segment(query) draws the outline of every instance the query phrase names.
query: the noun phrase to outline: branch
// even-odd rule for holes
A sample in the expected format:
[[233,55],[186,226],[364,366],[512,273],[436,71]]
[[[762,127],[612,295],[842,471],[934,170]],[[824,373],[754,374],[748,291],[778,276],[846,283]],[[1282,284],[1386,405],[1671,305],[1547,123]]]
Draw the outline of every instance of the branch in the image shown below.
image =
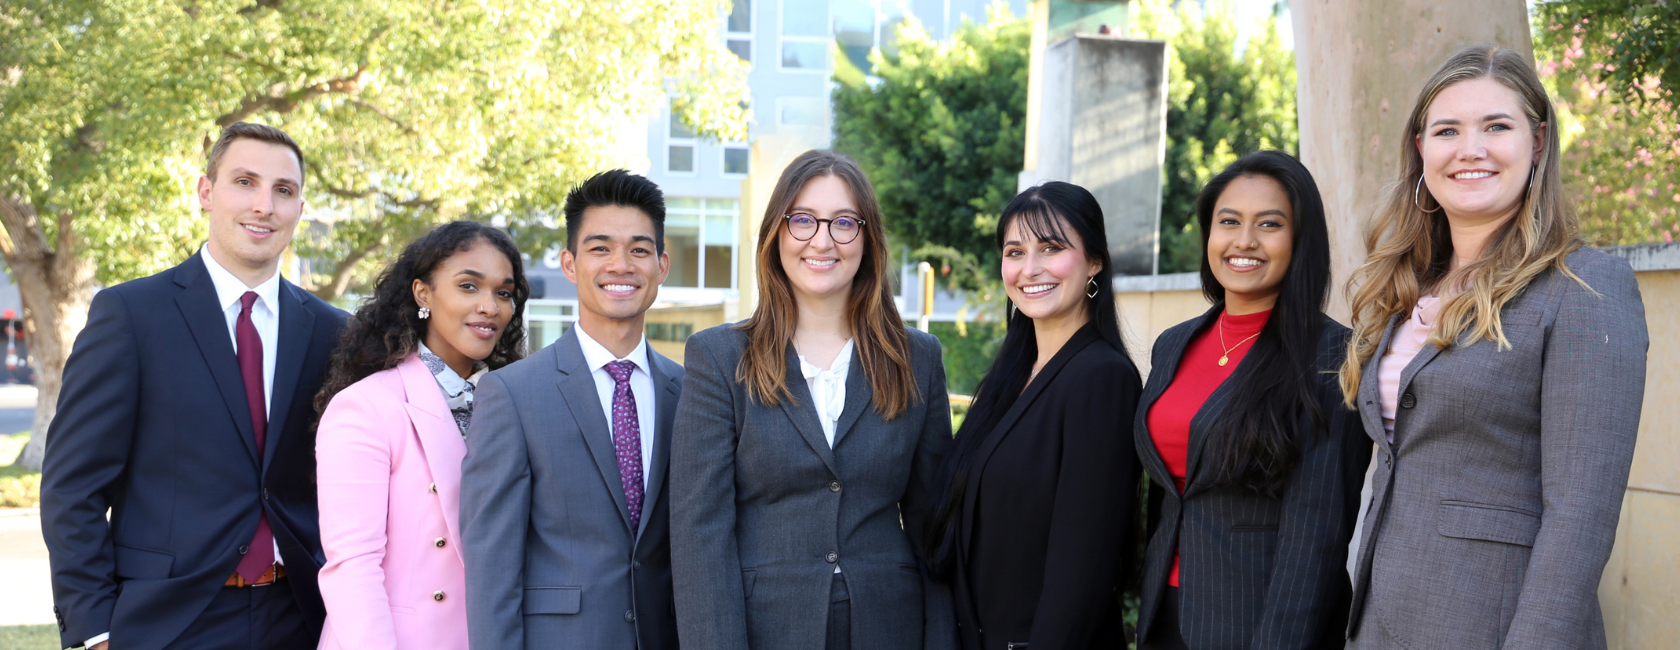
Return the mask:
[[[249,96],[242,100],[238,108],[216,120],[218,126],[225,127],[245,119],[263,110],[284,114],[294,110],[298,105],[328,94],[358,95],[365,83],[370,65],[364,61],[352,75],[322,82],[287,93],[282,91],[283,83],[271,86],[268,94]],[[370,49],[389,32],[390,27],[381,27],[368,40],[364,47]]]
[[353,277],[354,271],[361,261],[381,250],[388,244],[387,237],[383,237],[360,248],[355,248],[339,262],[327,284],[316,287],[312,292],[318,297],[324,300],[331,301],[341,296],[346,292]]
[[359,99],[352,99],[348,102],[355,106],[365,109],[390,122],[406,134],[411,135],[418,135],[417,131],[412,127],[392,116],[375,106]]
[[408,199],[401,199],[385,191],[376,189],[367,189],[355,190],[329,185],[324,188],[327,193],[341,198],[354,199],[365,199],[377,195],[393,205],[404,208],[425,208],[435,210],[438,205],[438,200],[416,197]]
[[31,262],[39,262],[52,254],[34,208],[31,204],[19,197],[0,198],[0,227],[3,227],[7,236],[0,243],[0,253],[4,253],[8,260],[16,258]]

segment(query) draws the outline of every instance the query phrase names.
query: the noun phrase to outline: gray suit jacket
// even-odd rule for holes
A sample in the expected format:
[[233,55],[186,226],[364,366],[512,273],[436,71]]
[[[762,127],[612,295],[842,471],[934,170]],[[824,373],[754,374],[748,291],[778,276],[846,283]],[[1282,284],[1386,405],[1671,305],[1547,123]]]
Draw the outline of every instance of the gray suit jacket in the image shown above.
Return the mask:
[[467,436],[469,451],[463,463],[460,525],[467,582],[468,629],[471,647],[478,650],[559,649],[596,650],[667,650],[678,646],[671,598],[667,472],[672,425],[684,372],[681,366],[649,349],[656,410],[655,436],[639,530],[632,531],[610,427],[573,329],[559,340],[529,357],[485,376],[476,388],[473,420]]
[[919,539],[933,500],[927,482],[952,439],[940,343],[931,335],[911,330],[911,360],[920,399],[889,422],[870,407],[872,390],[855,353],[847,380],[845,408],[837,424],[833,449],[826,441],[792,347],[788,345],[786,381],[797,402],[766,406],[749,398],[734,374],[746,345],[746,333],[724,324],[693,335],[687,343],[688,370],[673,441],[671,470],[673,571],[680,632],[689,650],[823,650],[833,568],[841,566],[850,595],[852,647],[873,650],[908,650],[952,645],[955,627],[948,589],[924,579],[912,539]]
[[1399,319],[1390,322],[1376,358],[1367,365],[1357,402],[1366,431],[1378,445],[1378,460],[1357,568],[1348,634],[1357,647],[1388,647],[1388,638],[1411,650],[1545,649],[1604,649],[1607,643],[1596,591],[1614,539],[1640,417],[1648,342],[1643,304],[1628,263],[1589,248],[1568,255],[1566,265],[1598,294],[1555,271],[1540,276],[1502,311],[1503,327],[1512,347],[1503,351],[1486,339],[1441,351],[1426,345],[1401,374],[1394,444],[1388,442],[1381,419],[1377,369]]

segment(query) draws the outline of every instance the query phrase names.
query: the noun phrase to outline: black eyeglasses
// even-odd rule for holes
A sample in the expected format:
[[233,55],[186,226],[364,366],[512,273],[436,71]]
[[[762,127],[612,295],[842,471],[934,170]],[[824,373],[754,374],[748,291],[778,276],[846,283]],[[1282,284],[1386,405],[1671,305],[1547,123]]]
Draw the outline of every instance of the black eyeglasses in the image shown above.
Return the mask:
[[812,215],[801,213],[784,215],[790,234],[797,240],[808,241],[814,238],[822,224],[827,224],[830,238],[837,244],[847,244],[855,240],[860,232],[865,220],[849,217],[841,217],[833,219],[819,219]]

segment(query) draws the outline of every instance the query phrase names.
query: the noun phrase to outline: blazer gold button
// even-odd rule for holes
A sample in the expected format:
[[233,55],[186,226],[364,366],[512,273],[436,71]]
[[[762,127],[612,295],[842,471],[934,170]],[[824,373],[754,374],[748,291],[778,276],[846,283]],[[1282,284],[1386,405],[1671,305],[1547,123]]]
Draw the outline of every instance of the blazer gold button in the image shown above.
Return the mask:
[[435,483],[431,483],[429,486],[429,492],[433,494],[437,494],[437,488]]
[[434,592],[432,596],[434,600],[440,602],[445,599],[445,591],[439,590]]
[[434,542],[435,546],[439,548],[444,548],[447,543],[446,538],[442,537],[438,537]]
[[828,563],[833,563],[837,562],[838,557],[836,552],[831,551],[824,557]]
[[1400,406],[1409,409],[1414,408],[1416,404],[1416,400],[1413,394],[1407,393],[1400,398]]
[[830,482],[829,487],[830,490],[837,493],[841,491],[841,484],[836,480]]

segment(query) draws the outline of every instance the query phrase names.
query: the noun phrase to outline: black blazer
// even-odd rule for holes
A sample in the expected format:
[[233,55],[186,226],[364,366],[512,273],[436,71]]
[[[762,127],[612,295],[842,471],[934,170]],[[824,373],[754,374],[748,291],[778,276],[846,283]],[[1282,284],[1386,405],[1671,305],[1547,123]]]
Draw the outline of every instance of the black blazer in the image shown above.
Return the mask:
[[98,634],[110,632],[113,647],[138,650],[160,649],[178,637],[221,589],[256,531],[260,514],[266,511],[301,612],[318,634],[325,615],[315,578],[323,559],[317,519],[312,401],[322,382],[347,315],[283,279],[280,284],[275,366],[265,450],[257,450],[233,344],[208,271],[198,254],[175,268],[98,292],[63,371],[63,383],[46,448],[42,479],[41,518],[50,560],[55,606],[63,647],[73,647]]
[[1202,316],[1169,329],[1155,341],[1151,373],[1135,418],[1137,454],[1151,479],[1150,537],[1145,556],[1138,638],[1146,641],[1160,634],[1152,624],[1161,609],[1175,548],[1181,554],[1180,631],[1189,648],[1341,648],[1351,590],[1345,565],[1365,470],[1373,450],[1356,414],[1344,406],[1336,373],[1343,359],[1350,330],[1325,316],[1318,345],[1319,405],[1326,418],[1327,430],[1313,431],[1310,419],[1300,423],[1301,457],[1279,499],[1232,487],[1215,487],[1201,457],[1212,424],[1218,419],[1235,384],[1229,379],[1218,387],[1192,419],[1185,490],[1181,497],[1148,431],[1147,412],[1173,381],[1186,347],[1197,334],[1212,326],[1223,307],[1217,305]]
[[1142,386],[1134,363],[1099,335],[1095,324],[1086,324],[1051,358],[975,451],[961,508],[959,561],[954,590],[963,649],[1002,650],[1010,642],[1029,642],[1031,647],[1064,650],[1125,647],[1118,596],[1124,582],[1122,566],[1131,532],[1140,469],[1132,449],[1132,417]]

